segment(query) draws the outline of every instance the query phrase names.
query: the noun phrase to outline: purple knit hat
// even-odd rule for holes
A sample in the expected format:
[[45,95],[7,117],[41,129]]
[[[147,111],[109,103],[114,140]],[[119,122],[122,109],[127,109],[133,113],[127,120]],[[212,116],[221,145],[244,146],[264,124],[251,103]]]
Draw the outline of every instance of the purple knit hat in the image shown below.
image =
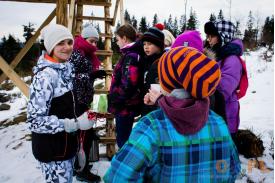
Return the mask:
[[195,48],[196,49],[201,52],[203,51],[203,41],[201,37],[199,32],[197,31],[185,31],[185,32],[181,34],[177,37],[175,41],[171,47],[172,48],[180,46],[191,47]]

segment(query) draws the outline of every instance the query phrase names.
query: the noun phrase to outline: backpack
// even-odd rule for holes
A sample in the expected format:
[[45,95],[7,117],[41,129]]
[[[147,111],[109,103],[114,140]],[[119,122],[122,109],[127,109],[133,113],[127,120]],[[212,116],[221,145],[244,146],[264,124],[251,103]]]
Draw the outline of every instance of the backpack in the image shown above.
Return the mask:
[[245,61],[240,57],[239,58],[240,62],[242,66],[242,71],[240,80],[239,85],[236,91],[237,96],[238,100],[245,96],[246,93],[248,88],[249,82],[248,84],[248,79],[246,65]]

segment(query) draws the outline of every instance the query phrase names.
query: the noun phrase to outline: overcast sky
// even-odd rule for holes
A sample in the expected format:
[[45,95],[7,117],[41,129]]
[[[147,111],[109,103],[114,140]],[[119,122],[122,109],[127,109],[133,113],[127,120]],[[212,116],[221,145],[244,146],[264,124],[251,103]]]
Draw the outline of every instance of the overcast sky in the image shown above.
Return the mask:
[[[16,2],[0,1],[0,39],[5,35],[11,34],[22,40],[23,29],[22,25],[27,25],[29,22],[34,23],[36,28],[38,28],[54,8],[54,5],[48,4],[26,3]],[[142,16],[146,16],[147,20],[151,23],[154,15],[156,12],[161,22],[162,21],[169,18],[170,13],[174,19],[176,15],[179,21],[180,16],[184,14],[184,0],[124,0],[124,9],[127,9],[131,16],[134,15],[139,21]],[[274,14],[274,4],[273,0],[231,0],[232,3],[231,8],[231,20],[234,22],[240,19],[242,30],[246,25],[247,19],[250,9],[253,14],[256,19],[260,19],[262,25],[266,17]],[[229,4],[230,0],[188,0],[187,5],[187,17],[189,17],[191,7],[196,12],[199,23],[199,30],[203,31],[203,25],[209,19],[210,13],[215,13],[216,17],[220,9],[222,8],[225,18],[229,18]],[[92,11],[97,16],[103,16],[103,8],[87,6],[83,14],[90,15]],[[111,18],[113,15],[113,11],[115,0],[112,0],[113,4],[111,11]],[[120,19],[119,14],[117,19]],[[204,33],[201,33],[204,37]]]

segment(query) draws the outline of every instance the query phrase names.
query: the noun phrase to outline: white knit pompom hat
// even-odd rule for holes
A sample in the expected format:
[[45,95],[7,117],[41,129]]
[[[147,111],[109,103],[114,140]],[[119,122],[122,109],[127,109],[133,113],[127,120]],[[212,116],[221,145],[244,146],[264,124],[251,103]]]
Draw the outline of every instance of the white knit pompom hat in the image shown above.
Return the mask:
[[50,24],[46,26],[41,30],[41,37],[44,41],[44,45],[46,49],[48,54],[51,54],[52,51],[56,45],[60,42],[64,40],[69,39],[73,41],[73,37],[71,33],[68,28],[64,27],[63,25],[55,24]]
[[82,29],[81,35],[84,39],[92,37],[96,38],[98,41],[99,37],[99,34],[95,27],[92,26],[94,25],[89,24],[85,26],[84,25],[83,31]]

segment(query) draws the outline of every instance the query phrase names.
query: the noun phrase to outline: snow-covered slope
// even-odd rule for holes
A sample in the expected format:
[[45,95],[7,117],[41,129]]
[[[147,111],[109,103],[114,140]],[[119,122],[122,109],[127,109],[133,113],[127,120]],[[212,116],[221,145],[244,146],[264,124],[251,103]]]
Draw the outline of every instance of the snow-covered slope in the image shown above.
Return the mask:
[[[265,148],[264,156],[258,159],[259,161],[263,161],[268,170],[260,170],[251,166],[250,167],[252,161],[240,156],[242,164],[242,175],[237,182],[247,182],[248,179],[254,182],[274,182],[274,165],[274,161],[270,154],[274,150],[271,150],[271,140],[274,135],[274,62],[274,58],[272,55],[272,62],[266,62],[261,55],[267,50],[263,48],[245,55],[244,58],[247,62],[247,66],[249,75],[249,88],[246,96],[241,101],[241,123],[240,128],[244,129],[247,128],[253,129],[256,134],[261,134]],[[28,140],[30,132],[27,128],[26,124],[23,122],[16,125],[11,125],[7,127],[3,127],[0,123],[0,183],[36,183],[43,182],[39,165],[32,155],[31,142]],[[11,109],[7,111],[0,111],[0,121],[2,121],[13,117],[22,112],[26,111],[25,107],[27,102],[25,98],[21,97],[22,98],[16,98],[10,103]],[[94,163],[92,171],[102,176],[110,165],[110,162],[102,158],[99,162]],[[18,93],[19,91],[16,87],[14,90],[7,92],[9,93]],[[103,151],[105,147],[101,146],[100,151]],[[0,89],[0,93],[6,92]],[[74,178],[74,182],[77,182]]]

